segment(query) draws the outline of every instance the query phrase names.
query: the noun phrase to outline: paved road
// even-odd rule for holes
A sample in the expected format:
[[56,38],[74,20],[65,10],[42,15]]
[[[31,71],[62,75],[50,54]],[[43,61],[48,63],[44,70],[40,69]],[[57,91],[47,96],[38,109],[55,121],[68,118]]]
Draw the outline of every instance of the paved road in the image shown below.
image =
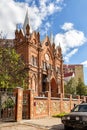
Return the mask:
[[15,123],[17,122],[11,123],[0,123],[0,130],[6,130],[4,129],[9,130],[64,130],[63,124],[61,124],[61,120],[57,118],[44,118],[42,119],[28,120],[22,120],[21,122]]

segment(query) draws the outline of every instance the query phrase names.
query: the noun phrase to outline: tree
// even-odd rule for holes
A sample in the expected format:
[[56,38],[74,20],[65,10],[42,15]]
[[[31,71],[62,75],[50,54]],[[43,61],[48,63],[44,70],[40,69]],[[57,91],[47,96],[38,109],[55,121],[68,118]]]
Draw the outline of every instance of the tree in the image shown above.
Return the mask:
[[76,89],[78,95],[82,96],[83,95],[87,95],[87,89],[83,82],[82,82],[80,78],[79,77],[78,82]]
[[5,46],[1,47],[0,48],[0,88],[14,88],[18,86],[25,88],[27,85],[27,73],[25,69],[23,68],[25,68],[25,64],[23,62],[20,57],[13,48],[9,47],[3,47]]
[[67,82],[68,83],[64,85],[64,90],[66,94],[76,94],[76,87],[77,83],[75,79],[76,78],[72,78]]

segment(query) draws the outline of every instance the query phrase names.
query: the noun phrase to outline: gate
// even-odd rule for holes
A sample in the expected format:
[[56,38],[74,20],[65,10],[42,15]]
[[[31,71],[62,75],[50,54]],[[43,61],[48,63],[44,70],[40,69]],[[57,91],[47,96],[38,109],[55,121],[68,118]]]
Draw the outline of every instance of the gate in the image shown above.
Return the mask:
[[23,108],[22,115],[22,119],[30,119],[30,99],[29,90],[28,92],[27,90],[23,92]]
[[16,95],[14,95],[13,91],[10,91],[0,90],[0,120],[3,121],[15,121],[15,117],[16,113],[15,114],[16,110]]

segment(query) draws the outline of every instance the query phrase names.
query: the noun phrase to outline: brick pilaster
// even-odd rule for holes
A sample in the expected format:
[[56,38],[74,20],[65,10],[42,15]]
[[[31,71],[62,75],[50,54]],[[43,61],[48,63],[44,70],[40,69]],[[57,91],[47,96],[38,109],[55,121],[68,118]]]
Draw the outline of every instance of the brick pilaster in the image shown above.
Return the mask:
[[33,119],[34,117],[34,95],[32,90],[29,90],[30,98],[30,119]]
[[23,95],[23,89],[19,87],[15,89],[14,88],[14,93],[16,96],[16,115],[15,118],[16,116],[16,121],[21,121],[22,119],[22,109]]
[[48,93],[48,116],[51,116],[51,94],[49,90]]

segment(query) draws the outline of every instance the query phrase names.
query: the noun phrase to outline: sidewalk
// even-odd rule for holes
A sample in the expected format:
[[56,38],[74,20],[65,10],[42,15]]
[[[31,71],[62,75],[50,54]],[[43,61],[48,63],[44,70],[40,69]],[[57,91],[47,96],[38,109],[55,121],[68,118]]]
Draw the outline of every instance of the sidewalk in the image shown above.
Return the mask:
[[46,117],[48,118],[39,119],[27,120],[23,120],[20,122],[5,123],[0,123],[0,130],[6,130],[4,129],[9,130],[9,129],[12,130],[32,130],[30,129],[35,130],[63,130],[63,125],[61,123],[61,119],[60,118]]
[[27,120],[22,120],[21,123],[25,124],[29,124],[33,125],[38,126],[41,128],[44,128],[49,129],[53,127],[53,126],[58,127],[56,126],[61,125],[61,119],[59,118],[48,117],[46,118],[39,119]]

